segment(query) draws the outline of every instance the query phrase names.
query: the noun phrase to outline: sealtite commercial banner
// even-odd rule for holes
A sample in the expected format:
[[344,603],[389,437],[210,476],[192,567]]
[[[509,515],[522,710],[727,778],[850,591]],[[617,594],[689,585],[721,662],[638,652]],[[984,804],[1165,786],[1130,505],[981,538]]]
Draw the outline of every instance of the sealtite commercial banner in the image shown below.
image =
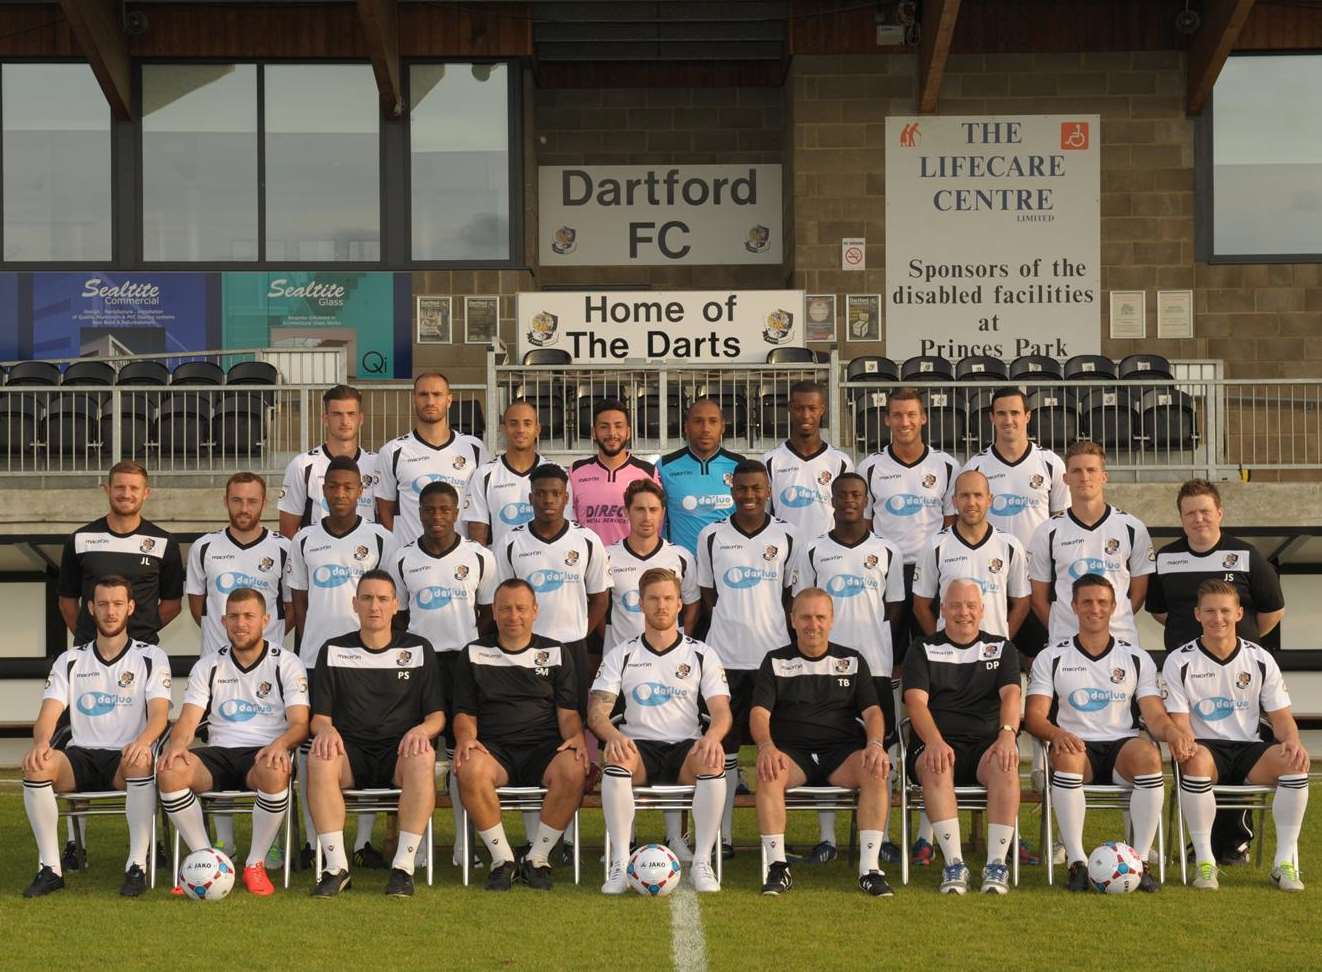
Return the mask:
[[24,353],[39,358],[73,357],[89,353],[107,353],[116,348],[144,354],[193,350],[214,344],[216,336],[209,328],[212,276],[205,272],[104,271],[33,273],[31,277],[31,345]]
[[517,355],[539,348],[556,348],[568,351],[576,362],[598,362],[655,360],[702,363],[764,362],[768,352],[778,347],[803,347],[803,291],[772,290],[768,291],[610,292],[530,292],[517,295]]
[[1100,120],[1096,114],[955,117],[891,117],[887,119],[885,173],[886,223],[886,350],[889,357],[989,355],[1009,360],[1030,353],[1061,358],[1100,351]]
[[780,165],[662,165],[654,166],[622,166],[540,167],[539,172],[539,254],[542,265],[646,266],[755,264],[776,265],[782,261],[782,182]]

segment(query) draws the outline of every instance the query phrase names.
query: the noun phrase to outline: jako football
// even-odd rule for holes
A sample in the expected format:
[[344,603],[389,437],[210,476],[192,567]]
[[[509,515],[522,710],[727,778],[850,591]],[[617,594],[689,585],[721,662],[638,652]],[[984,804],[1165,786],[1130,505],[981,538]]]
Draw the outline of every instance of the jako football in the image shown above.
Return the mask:
[[679,885],[681,874],[680,864],[675,854],[667,846],[651,843],[640,847],[631,855],[626,871],[628,883],[639,894],[651,897],[668,895]]
[[226,897],[232,889],[235,878],[234,866],[226,855],[212,848],[207,848],[190,853],[184,860],[180,868],[179,881],[187,898],[197,901],[219,901]]
[[1137,889],[1144,869],[1144,864],[1134,849],[1126,843],[1115,841],[1108,841],[1097,847],[1087,861],[1089,882],[1096,891],[1107,893],[1128,893]]

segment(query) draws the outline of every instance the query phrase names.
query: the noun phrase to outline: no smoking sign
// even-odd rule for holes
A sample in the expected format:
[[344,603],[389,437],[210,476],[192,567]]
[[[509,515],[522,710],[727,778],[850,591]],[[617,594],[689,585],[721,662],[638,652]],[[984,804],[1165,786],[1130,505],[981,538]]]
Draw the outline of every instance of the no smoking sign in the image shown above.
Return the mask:
[[862,238],[843,238],[841,245],[841,269],[845,271],[861,271],[866,269],[866,240]]

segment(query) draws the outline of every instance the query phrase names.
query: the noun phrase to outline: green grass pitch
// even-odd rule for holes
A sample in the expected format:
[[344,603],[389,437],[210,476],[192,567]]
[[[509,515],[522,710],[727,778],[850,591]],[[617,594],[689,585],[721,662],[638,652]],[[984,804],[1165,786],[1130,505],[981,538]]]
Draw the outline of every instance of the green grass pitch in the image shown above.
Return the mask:
[[[384,871],[355,872],[353,889],[337,901],[310,900],[311,875],[296,872],[290,888],[265,901],[247,896],[239,883],[227,900],[210,906],[170,897],[165,871],[158,873],[158,888],[140,900],[121,900],[116,894],[126,849],[125,826],[119,817],[89,820],[90,870],[69,875],[67,889],[47,899],[26,902],[19,894],[35,872],[35,853],[14,774],[6,774],[0,799],[0,969],[179,969],[240,967],[319,968],[368,972],[379,969],[653,969],[673,966],[670,901],[600,896],[602,827],[599,810],[584,813],[583,884],[575,888],[569,868],[556,868],[556,890],[542,895],[519,886],[504,896],[482,891],[485,870],[475,872],[474,885],[465,889],[450,862],[451,818],[448,810],[436,812],[437,881],[408,901],[384,898]],[[915,868],[910,886],[900,887],[898,866],[889,870],[898,892],[892,900],[869,899],[856,890],[854,861],[794,869],[795,889],[779,900],[760,897],[756,822],[751,809],[736,812],[739,855],[726,865],[723,893],[698,897],[707,967],[714,969],[1116,969],[1127,968],[1266,969],[1314,967],[1322,940],[1322,882],[1300,895],[1278,893],[1267,881],[1273,829],[1267,820],[1267,865],[1226,869],[1218,894],[1201,893],[1179,887],[1178,868],[1168,870],[1167,886],[1156,896],[1073,895],[1046,885],[1045,867],[1023,867],[1020,887],[1006,897],[945,898],[936,893],[938,868]],[[1322,821],[1315,810],[1306,822],[1300,848],[1305,881],[1322,847]],[[815,814],[791,814],[789,842],[805,848],[817,840]],[[1089,844],[1118,835],[1119,813],[1090,813]],[[660,840],[663,830],[659,813],[639,814],[639,837]],[[1023,809],[1022,828],[1036,845],[1040,818],[1036,806]],[[505,821],[514,842],[523,830],[513,813]],[[847,817],[837,819],[842,850],[847,837]],[[247,820],[237,824],[240,848],[246,848]],[[980,852],[969,855],[976,876],[982,861]]]

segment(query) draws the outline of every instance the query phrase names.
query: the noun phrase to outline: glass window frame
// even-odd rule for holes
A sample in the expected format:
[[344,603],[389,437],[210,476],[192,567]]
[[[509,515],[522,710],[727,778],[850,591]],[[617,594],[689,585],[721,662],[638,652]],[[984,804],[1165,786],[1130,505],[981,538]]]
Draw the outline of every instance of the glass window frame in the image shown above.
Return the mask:
[[[1209,98],[1205,108],[1195,123],[1194,146],[1195,202],[1195,257],[1197,261],[1210,264],[1253,265],[1322,263],[1322,246],[1314,253],[1218,253],[1215,244],[1215,177],[1214,120],[1215,100],[1214,95]],[[1230,55],[1235,58],[1266,57],[1309,57],[1322,59],[1322,51],[1310,50],[1297,51],[1270,50],[1266,51],[1236,52]]]
[[[0,145],[0,270],[9,271],[36,270],[58,270],[80,271],[119,266],[121,255],[120,238],[118,229],[122,215],[122,201],[119,195],[116,176],[122,164],[121,140],[117,136],[116,128],[119,123],[107,103],[106,110],[110,118],[110,254],[107,260],[77,261],[60,260],[44,261],[8,261],[3,259],[4,245],[3,193],[4,153]],[[0,57],[0,64],[66,64],[88,66],[86,59],[67,57],[60,58],[14,57]],[[0,98],[0,139],[3,139],[3,104]]]

